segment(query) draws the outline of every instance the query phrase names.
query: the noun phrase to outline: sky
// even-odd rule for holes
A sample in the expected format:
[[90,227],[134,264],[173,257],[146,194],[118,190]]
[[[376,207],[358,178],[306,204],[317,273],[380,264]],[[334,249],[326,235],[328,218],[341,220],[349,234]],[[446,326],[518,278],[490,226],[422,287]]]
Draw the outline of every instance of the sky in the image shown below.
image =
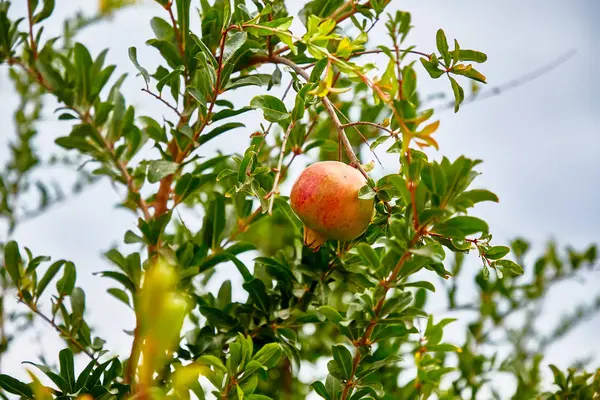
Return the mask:
[[[392,0],[391,11],[399,7],[411,12],[414,28],[408,40],[424,52],[435,51],[435,31],[442,27],[450,40],[456,36],[463,48],[482,50],[488,54],[488,61],[480,69],[488,78],[488,87],[497,86],[546,65],[549,71],[539,78],[500,95],[464,106],[457,115],[448,110],[440,114],[441,126],[436,136],[441,152],[429,152],[430,156],[455,158],[461,155],[484,160],[475,186],[490,189],[499,195],[500,203],[477,206],[474,214],[488,221],[497,245],[520,235],[532,241],[536,253],[551,239],[581,249],[600,238],[600,156],[600,81],[595,66],[598,61],[600,29],[596,22],[600,14],[600,2],[593,0],[568,1],[544,0],[527,1],[507,0],[501,2]],[[133,328],[133,314],[106,293],[109,283],[91,275],[109,266],[101,254],[119,242],[125,231],[135,227],[136,219],[131,213],[115,207],[124,194],[104,180],[77,197],[18,227],[13,238],[40,254],[73,260],[78,267],[78,283],[87,293],[88,317],[97,332],[117,354],[127,355],[131,339],[122,331]],[[109,47],[108,62],[118,65],[118,71],[130,74],[122,90],[129,104],[136,105],[138,114],[173,117],[170,110],[140,91],[143,83],[128,59],[127,48],[137,46],[139,61],[151,70],[160,62],[157,52],[143,43],[153,35],[148,20],[165,12],[149,0],[140,5],[120,11],[113,18],[85,29],[77,38],[95,54]],[[21,360],[36,360],[41,351],[52,361],[61,345],[55,333],[40,322],[36,330],[19,335],[2,361],[2,372],[25,376]],[[600,282],[600,274],[589,273],[582,281],[562,284],[553,290],[544,305],[543,325],[550,327],[575,304],[595,296]],[[595,316],[549,350],[544,361],[566,367],[574,359],[600,352],[597,336],[600,318]],[[6,156],[7,145],[13,138],[12,113],[16,98],[11,92],[5,66],[0,68],[0,120],[7,129],[0,132],[0,160]],[[260,121],[260,113],[254,112],[241,116],[248,128],[230,132],[202,149],[207,155],[221,148],[229,153],[243,151],[248,142],[248,134]],[[39,128],[39,150],[46,154],[56,151],[54,139],[69,132],[66,122],[56,122],[50,106]],[[88,14],[93,13],[97,5],[94,0],[58,2],[56,13],[46,24],[46,32],[59,34],[62,18],[80,10]],[[432,81],[422,69],[417,69],[421,89],[426,95],[448,90],[447,82]],[[397,158],[386,155],[382,146],[378,154],[386,168],[377,167],[373,174],[382,175],[397,169]],[[447,337],[459,341],[469,315],[461,315],[457,327],[448,330]],[[65,171],[49,169],[40,176],[66,182],[73,176]],[[238,104],[248,104],[256,89],[241,90],[232,101]],[[547,65],[569,50],[576,50],[575,56],[553,69]],[[215,290],[232,269],[226,265],[206,290]],[[372,38],[384,38],[386,28],[381,24],[370,33]],[[477,295],[467,286],[460,296],[467,301]],[[24,2],[14,2],[14,14],[24,15]],[[301,371],[307,380],[323,371],[318,368],[314,371]],[[302,6],[302,1],[289,1],[292,14]],[[303,34],[300,22],[291,25],[293,33]],[[383,64],[383,58],[365,58],[361,61]],[[468,265],[474,269],[479,267],[474,255]],[[369,161],[372,155],[364,151],[362,161]],[[237,300],[244,300],[245,294],[239,291]],[[198,223],[189,214],[190,223]],[[274,96],[283,91],[277,87]]]

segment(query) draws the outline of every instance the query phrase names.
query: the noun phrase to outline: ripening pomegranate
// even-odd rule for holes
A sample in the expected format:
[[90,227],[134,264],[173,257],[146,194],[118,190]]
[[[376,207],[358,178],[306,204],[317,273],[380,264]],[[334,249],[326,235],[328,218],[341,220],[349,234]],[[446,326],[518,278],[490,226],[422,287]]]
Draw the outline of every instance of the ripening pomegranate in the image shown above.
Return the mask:
[[366,200],[358,198],[359,189],[366,184],[366,179],[358,170],[341,162],[333,161],[325,161],[313,164],[306,168],[297,179],[292,188],[290,201],[292,209],[304,224],[304,244],[316,251],[328,239],[346,241],[354,239],[362,234],[367,228],[373,215],[374,203],[372,199]]

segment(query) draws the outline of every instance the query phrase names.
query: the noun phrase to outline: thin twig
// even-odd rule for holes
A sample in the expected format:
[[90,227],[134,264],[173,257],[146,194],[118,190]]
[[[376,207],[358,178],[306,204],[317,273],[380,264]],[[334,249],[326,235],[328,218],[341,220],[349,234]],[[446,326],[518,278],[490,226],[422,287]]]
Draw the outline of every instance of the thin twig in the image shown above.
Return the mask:
[[[365,55],[373,54],[377,54],[384,53],[384,50],[374,49],[373,50],[369,50],[357,52],[351,54],[350,58],[357,57]],[[423,52],[407,49],[398,49],[398,52],[419,55],[425,57],[426,57],[428,60],[431,54],[428,54]]]
[[350,122],[342,125],[342,128],[355,127],[353,126],[365,125],[374,127],[383,130],[387,132],[392,136],[396,136],[398,134],[392,130],[391,129],[380,124],[375,123],[367,121],[358,121],[356,122]]
[[[358,124],[352,122],[338,107],[334,106],[336,111],[348,122],[342,126],[347,127],[352,127],[354,130],[360,137],[365,145],[369,146],[368,140],[357,127],[357,125],[372,125],[370,123],[363,124],[361,120]],[[381,161],[374,150],[369,149],[379,164],[379,165],[383,167],[383,165]],[[391,136],[397,138],[393,131],[389,130]],[[378,127],[386,128],[378,124],[374,124]]]
[[[101,135],[105,149],[107,150],[114,164],[119,170],[125,180],[127,187],[131,194],[133,194],[136,202],[138,206],[141,210],[146,220],[151,219],[148,206],[135,184],[132,176],[130,175],[125,163],[119,159],[113,148],[113,145],[103,136]],[[94,129],[96,128],[88,112],[84,113],[77,109],[71,108],[79,117],[84,123],[91,125]]]
[[[263,134],[263,138],[264,140],[259,144],[258,151],[259,152],[261,151],[266,142],[266,138],[269,134],[274,124],[273,122],[270,122],[267,128],[264,132]],[[281,100],[284,101],[289,92],[291,88],[293,83],[293,79],[291,79],[287,87],[282,96]]]
[[185,51],[184,49],[182,37],[177,25],[172,9],[173,1],[171,0],[164,7],[168,12],[175,35],[178,46],[179,51],[182,57],[186,56],[185,55]]
[[27,1],[28,12],[29,32],[30,45],[32,52],[32,53],[34,60],[36,60],[38,55],[37,50],[37,45],[35,41],[35,37],[33,31],[33,27],[34,23],[33,20],[33,16],[32,1]]
[[[321,100],[335,127],[342,142],[342,144],[350,161],[350,164],[356,168],[368,179],[368,175],[362,166],[353,149],[351,144],[342,127],[342,125],[338,117],[330,100],[325,96]],[[283,64],[288,66],[307,81],[309,80],[309,75],[304,69],[288,59],[283,57],[274,56],[269,59],[275,63]]]
[[285,150],[289,136],[292,130],[295,125],[295,122],[291,122],[288,126],[283,138],[279,160],[277,166],[276,174],[274,180],[272,191],[266,196],[270,196],[269,203],[268,211],[269,215],[272,215],[272,212],[276,195],[278,192],[278,186],[281,175],[283,161],[285,154]]
[[149,94],[160,101],[173,111],[174,111],[181,119],[182,115],[177,108],[164,99],[163,99],[161,95],[158,95],[147,89],[143,88],[140,90]]
[[334,109],[333,105],[327,97],[323,97],[322,102],[325,108],[329,114],[333,123],[337,131],[347,155],[350,160],[350,164],[359,170],[364,177],[368,179],[368,175],[362,166],[354,151],[350,142]]
[[39,310],[34,304],[31,304],[20,299],[19,301],[24,304],[34,313],[53,327],[56,331],[70,342],[93,360],[97,364],[99,363],[92,352],[91,352],[82,344],[68,332],[63,329]]
[[[349,3],[351,7],[351,10],[338,16],[340,9],[336,10],[330,18],[334,18],[338,24],[351,17],[360,10],[359,8],[365,9],[372,8],[371,0],[367,0],[361,4],[357,6],[354,2],[354,0],[350,0]],[[381,6],[382,8],[391,2],[391,0],[384,0]]]

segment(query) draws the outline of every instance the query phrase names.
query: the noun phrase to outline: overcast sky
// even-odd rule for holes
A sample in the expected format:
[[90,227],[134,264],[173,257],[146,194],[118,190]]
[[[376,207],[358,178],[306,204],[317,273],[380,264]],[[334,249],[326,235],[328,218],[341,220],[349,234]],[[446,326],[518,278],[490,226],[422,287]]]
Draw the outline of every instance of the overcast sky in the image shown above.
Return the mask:
[[[500,204],[480,205],[474,213],[488,221],[497,245],[519,235],[531,239],[537,251],[551,238],[580,249],[600,237],[600,189],[600,107],[599,98],[600,80],[597,73],[600,2],[592,0],[566,1],[539,0],[524,2],[516,0],[498,2],[393,0],[391,10],[401,6],[412,13],[414,28],[409,38],[421,51],[430,52],[435,49],[435,31],[442,27],[450,39],[456,37],[463,48],[482,50],[488,54],[488,62],[478,69],[488,77],[489,87],[502,84],[550,62],[571,49],[578,51],[569,61],[536,80],[501,95],[463,107],[459,113],[445,112],[441,116],[441,126],[436,136],[442,150],[433,157],[447,156],[452,159],[462,154],[485,161],[478,169],[484,174],[476,180],[476,186],[491,189],[500,196]],[[92,272],[106,269],[108,265],[100,254],[121,240],[124,231],[135,228],[135,216],[113,206],[123,197],[106,180],[17,230],[13,237],[37,253],[73,260],[78,267],[78,283],[88,294],[89,319],[110,348],[124,356],[129,348],[129,339],[121,330],[132,329],[133,315],[105,292],[109,282],[91,276]],[[152,35],[148,19],[165,11],[148,0],[141,5],[121,11],[112,19],[84,30],[78,38],[95,54],[109,47],[108,61],[118,65],[118,72],[130,72],[123,90],[128,102],[136,106],[138,115],[174,117],[169,109],[139,91],[143,84],[127,57],[127,48],[136,45],[140,62],[152,70],[160,60],[156,51],[143,45]],[[35,360],[41,351],[53,361],[61,344],[54,333],[42,324],[38,324],[40,336],[30,332],[18,338],[2,361],[2,372],[24,376],[20,360]],[[573,359],[599,353],[600,343],[597,339],[600,318],[596,317],[549,350],[545,360],[566,367]],[[589,274],[583,282],[564,284],[554,291],[546,303],[544,324],[552,326],[562,312],[570,310],[576,302],[596,295],[600,274]],[[0,136],[0,159],[6,156],[6,145],[13,137],[12,114],[16,98],[11,94],[5,68],[1,67],[0,75],[0,120],[5,129]],[[260,113],[247,113],[242,120],[249,128],[228,132],[223,139],[202,150],[207,156],[218,147],[228,153],[243,151],[248,142],[248,135],[260,122]],[[39,148],[43,154],[55,151],[54,138],[68,133],[68,124],[53,122],[52,107],[46,110],[48,120],[40,125]],[[56,13],[47,23],[47,31],[58,35],[62,18],[73,13],[77,7],[89,14],[96,8],[96,1],[58,2]],[[447,82],[432,81],[422,69],[418,69],[422,93],[434,93],[448,88]],[[256,88],[241,91],[234,100],[237,104],[247,104]],[[386,157],[383,149],[377,152],[388,170],[397,169],[395,157]],[[51,169],[42,176],[65,181],[71,176]],[[371,38],[384,38],[386,28],[381,24],[371,32]],[[24,15],[24,2],[13,2],[14,14]],[[461,329],[454,328],[447,335],[460,341]],[[292,10],[298,10],[303,2],[290,0]],[[296,34],[304,33],[300,23],[291,26]],[[474,269],[480,266],[473,255],[469,264]],[[476,293],[464,292],[460,297],[469,300]],[[372,155],[365,152],[362,161],[368,161]],[[239,292],[238,299],[243,300],[246,294]],[[462,325],[467,322],[468,315],[463,315]],[[374,173],[379,175],[385,172],[379,168]]]

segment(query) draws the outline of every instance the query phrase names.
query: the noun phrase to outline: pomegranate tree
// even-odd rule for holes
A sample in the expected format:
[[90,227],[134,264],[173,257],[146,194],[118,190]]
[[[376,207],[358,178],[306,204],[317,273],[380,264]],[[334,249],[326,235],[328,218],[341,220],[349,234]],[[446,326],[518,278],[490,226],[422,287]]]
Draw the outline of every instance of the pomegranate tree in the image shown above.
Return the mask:
[[373,199],[359,199],[358,194],[359,190],[367,183],[365,178],[358,170],[338,161],[323,161],[311,165],[302,172],[294,184],[291,193],[291,206],[304,225],[304,244],[316,251],[325,242],[330,239],[345,241],[355,239],[366,230],[373,215],[374,203]]

